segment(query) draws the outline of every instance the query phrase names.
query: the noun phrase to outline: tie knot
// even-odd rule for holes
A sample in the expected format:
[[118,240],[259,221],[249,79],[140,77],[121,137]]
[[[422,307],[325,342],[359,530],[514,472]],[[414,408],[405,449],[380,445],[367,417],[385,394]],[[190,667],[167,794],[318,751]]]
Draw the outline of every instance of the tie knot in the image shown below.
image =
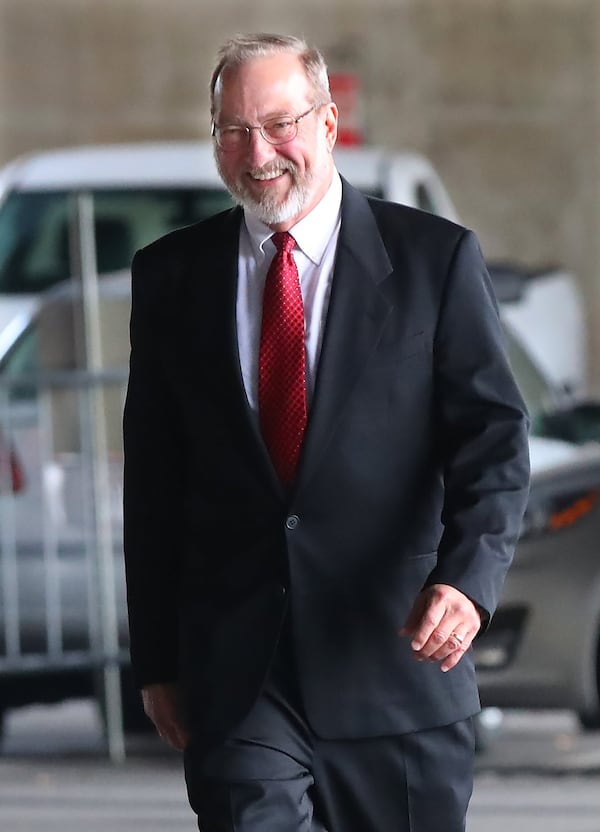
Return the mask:
[[277,232],[271,236],[272,241],[278,252],[290,253],[295,248],[296,242],[293,236],[288,232]]

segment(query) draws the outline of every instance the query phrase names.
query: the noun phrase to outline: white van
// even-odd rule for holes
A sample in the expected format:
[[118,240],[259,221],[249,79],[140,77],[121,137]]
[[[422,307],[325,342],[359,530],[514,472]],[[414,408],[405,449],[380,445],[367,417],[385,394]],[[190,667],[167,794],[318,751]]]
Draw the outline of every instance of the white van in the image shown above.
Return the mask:
[[[71,274],[70,231],[75,215],[74,198],[83,193],[93,195],[99,273],[111,272],[128,266],[136,249],[174,228],[192,223],[232,204],[217,172],[210,142],[168,142],[79,147],[34,154],[15,161],[0,172],[0,331],[10,314],[9,299],[34,295]],[[335,153],[339,169],[355,185],[367,193],[415,206],[453,219],[457,218],[453,205],[433,167],[424,157],[414,153],[390,154],[380,149],[342,148]]]
[[[19,158],[0,171],[0,357],[21,331],[25,315],[35,310],[41,292],[80,270],[72,243],[77,215],[77,198],[84,193],[93,197],[98,272],[102,274],[128,268],[135,250],[174,228],[187,225],[229,206],[231,202],[217,172],[211,142],[190,141],[121,144],[73,147],[37,153]],[[578,285],[572,274],[552,272],[549,280],[519,278],[521,287],[517,296],[501,306],[506,325],[526,347],[554,387],[582,393],[586,385],[587,363],[584,306]],[[392,153],[381,148],[341,146],[334,151],[340,173],[362,191],[459,221],[458,214],[440,177],[428,159],[415,152]],[[492,278],[513,284],[514,269],[492,269]]]

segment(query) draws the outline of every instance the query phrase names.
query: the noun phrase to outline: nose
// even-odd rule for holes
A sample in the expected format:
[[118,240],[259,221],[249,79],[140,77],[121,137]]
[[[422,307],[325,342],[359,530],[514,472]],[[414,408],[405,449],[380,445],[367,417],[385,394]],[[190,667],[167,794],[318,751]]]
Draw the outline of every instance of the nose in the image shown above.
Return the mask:
[[248,159],[252,167],[260,167],[277,156],[276,146],[268,142],[262,135],[259,129],[253,129],[249,131],[247,151]]

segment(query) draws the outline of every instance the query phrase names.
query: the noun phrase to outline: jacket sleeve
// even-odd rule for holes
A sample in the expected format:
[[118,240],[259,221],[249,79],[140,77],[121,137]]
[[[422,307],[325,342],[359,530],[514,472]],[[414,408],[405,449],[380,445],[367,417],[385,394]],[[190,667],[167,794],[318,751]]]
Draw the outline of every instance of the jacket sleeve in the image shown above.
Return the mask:
[[183,456],[177,408],[161,354],[161,301],[159,287],[166,282],[158,260],[142,251],[136,254],[132,267],[132,305],[130,331],[131,343],[130,370],[124,412],[124,547],[132,667],[135,680],[140,687],[150,683],[173,681],[177,675],[177,601],[181,560]]
[[434,344],[437,439],[443,464],[445,495],[442,519],[444,530],[438,552],[438,563],[427,583],[443,583],[456,586],[491,616],[496,607],[505,576],[513,556],[528,495],[529,484],[528,415],[508,362],[504,335],[491,282],[475,234],[466,230],[458,242],[448,270]]

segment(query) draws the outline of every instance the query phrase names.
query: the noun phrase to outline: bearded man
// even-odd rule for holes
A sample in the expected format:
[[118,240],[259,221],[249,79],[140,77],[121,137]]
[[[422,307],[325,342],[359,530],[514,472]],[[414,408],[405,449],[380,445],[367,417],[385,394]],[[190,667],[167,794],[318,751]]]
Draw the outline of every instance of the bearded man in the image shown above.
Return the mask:
[[132,662],[147,712],[162,737],[183,752],[189,800],[203,832],[463,832],[473,778],[473,718],[480,706],[470,645],[493,611],[514,550],[528,491],[527,415],[509,367],[494,295],[476,238],[468,229],[414,209],[366,197],[339,176],[333,159],[338,117],[322,55],[299,38],[261,34],[235,37],[222,46],[210,86],[215,158],[222,178],[239,207],[174,232],[138,252],[133,263],[132,352],[125,416],[125,545]]

